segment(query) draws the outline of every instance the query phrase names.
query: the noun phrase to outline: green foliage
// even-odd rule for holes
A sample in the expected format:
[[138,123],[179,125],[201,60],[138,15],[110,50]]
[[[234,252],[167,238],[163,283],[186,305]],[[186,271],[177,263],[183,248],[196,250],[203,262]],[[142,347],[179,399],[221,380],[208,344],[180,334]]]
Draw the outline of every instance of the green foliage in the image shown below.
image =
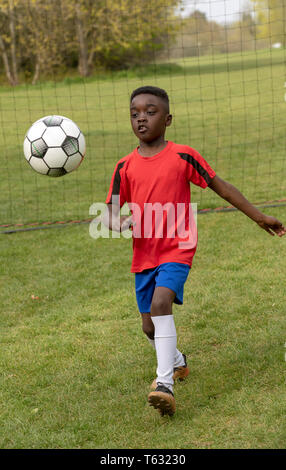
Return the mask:
[[150,59],[163,44],[167,37],[170,42],[174,34],[175,28],[172,24],[173,11],[179,0],[161,0],[147,4],[137,0],[99,0],[95,2],[90,0],[52,0],[48,2],[41,0],[32,0],[28,2],[24,0],[0,0],[0,21],[5,27],[1,29],[0,38],[0,51],[8,80],[13,85],[17,84],[19,70],[24,70],[28,80],[31,76],[32,83],[36,83],[40,76],[52,74],[57,75],[59,69],[76,65],[81,76],[89,76],[95,67],[103,67],[109,69],[116,69],[129,67],[137,63],[143,63]]
[[256,50],[270,46],[276,42],[285,44],[286,26],[286,9],[283,0],[252,0],[253,10],[246,6],[242,9],[239,21],[223,25],[207,18],[205,14],[196,9],[188,18],[182,18],[176,9],[183,2],[179,0],[160,0],[144,2],[139,0],[52,0],[48,2],[41,0],[0,0],[0,56],[8,82],[13,86],[23,81],[34,84],[41,79],[52,77],[58,80],[65,74],[74,75],[76,69],[79,76],[88,77],[101,70],[124,70],[148,64],[157,60],[195,56]]
[[270,44],[279,43],[285,46],[286,44],[286,9],[285,0],[251,0],[254,4],[257,15],[257,39],[268,39]]
[[176,39],[176,45],[168,51],[163,51],[163,57],[165,52],[166,56],[168,55],[174,58],[194,56],[210,55],[220,53],[230,53],[250,50],[254,50],[258,47],[255,41],[255,22],[249,11],[246,10],[241,12],[239,21],[223,25],[208,19],[206,15],[198,10],[195,10],[190,16],[182,20],[177,19],[180,32]]

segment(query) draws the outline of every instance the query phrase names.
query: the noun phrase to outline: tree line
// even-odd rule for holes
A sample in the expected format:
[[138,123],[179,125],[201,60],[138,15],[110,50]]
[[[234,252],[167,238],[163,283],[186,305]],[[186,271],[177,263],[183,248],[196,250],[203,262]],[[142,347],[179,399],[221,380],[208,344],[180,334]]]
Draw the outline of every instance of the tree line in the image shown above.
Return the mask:
[[[181,57],[198,56],[208,54],[226,53],[239,52],[247,50],[254,50],[271,47],[275,44],[285,48],[286,44],[286,0],[249,0],[248,5],[245,1],[243,9],[240,13],[240,18],[232,23],[222,24],[207,18],[206,14],[200,11],[196,10],[181,22],[180,34],[177,38],[172,48],[168,53],[168,57],[177,58]],[[163,50],[162,57],[167,55]]]
[[178,5],[178,0],[157,0],[153,2],[138,0],[0,0],[0,52],[6,76],[11,85],[19,84],[19,72],[24,71],[26,77],[34,83],[43,75],[54,73],[59,69],[77,67],[80,75],[85,77],[91,74],[95,66],[110,69],[116,69],[123,68],[151,58],[153,52],[163,47],[167,37],[171,37],[174,29],[171,27],[174,8]]
[[159,57],[179,57],[257,48],[257,41],[261,40],[261,47],[266,46],[266,40],[285,44],[286,32],[286,0],[252,0],[252,10],[242,12],[240,20],[230,25],[224,26],[208,19],[205,14],[195,10],[188,18],[179,17],[178,8],[184,0],[20,0],[0,0],[0,67],[11,85],[17,85],[22,79],[35,83],[41,78],[51,75],[55,76],[65,70],[77,69],[80,76],[87,77],[97,69],[112,70],[128,68],[135,65],[154,61]]

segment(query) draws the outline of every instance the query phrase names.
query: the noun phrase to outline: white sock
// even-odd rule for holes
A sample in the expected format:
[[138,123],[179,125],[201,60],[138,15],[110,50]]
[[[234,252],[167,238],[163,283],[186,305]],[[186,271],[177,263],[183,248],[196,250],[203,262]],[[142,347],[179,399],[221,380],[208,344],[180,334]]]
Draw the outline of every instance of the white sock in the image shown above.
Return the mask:
[[163,384],[173,391],[173,371],[176,352],[176,344],[177,340],[176,329],[173,315],[164,315],[160,316],[151,316],[155,328],[155,332],[154,336],[157,359],[157,376],[156,381]]
[[[174,367],[178,367],[181,366],[185,364],[184,358],[181,352],[177,349],[176,349],[174,365]],[[155,340],[150,338],[147,335],[147,339],[153,348],[156,349],[155,346]]]
[[175,367],[183,366],[185,363],[184,358],[181,352],[177,349],[176,348],[176,353],[175,357],[174,366]]

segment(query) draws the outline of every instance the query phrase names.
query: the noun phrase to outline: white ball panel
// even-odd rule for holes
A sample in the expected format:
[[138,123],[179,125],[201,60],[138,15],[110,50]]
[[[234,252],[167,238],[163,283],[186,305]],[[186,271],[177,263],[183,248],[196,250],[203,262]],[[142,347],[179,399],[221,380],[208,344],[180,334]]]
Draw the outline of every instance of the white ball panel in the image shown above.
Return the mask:
[[30,141],[26,138],[25,138],[23,146],[24,154],[26,159],[27,159],[28,161],[32,154],[31,151],[31,145]]
[[64,164],[64,169],[68,172],[70,172],[76,169],[80,164],[82,160],[82,156],[78,153],[69,157],[65,165]]
[[86,145],[84,135],[81,133],[78,139],[79,149],[80,153],[84,156],[86,151]]
[[37,139],[39,139],[47,128],[43,121],[38,121],[31,126],[27,133],[27,136],[31,142]]
[[78,127],[73,121],[64,119],[62,123],[61,124],[62,130],[63,128],[67,136],[78,138],[80,131]]
[[44,133],[43,138],[46,143],[49,147],[52,147],[61,146],[64,141],[66,136],[62,129],[58,126],[54,126],[52,127],[48,127]]
[[36,157],[31,157],[29,163],[34,170],[41,174],[47,174],[49,169],[43,160]]
[[44,160],[50,168],[58,168],[62,167],[65,163],[68,157],[62,149],[63,148],[56,147],[58,148],[49,148],[46,153],[44,157]]

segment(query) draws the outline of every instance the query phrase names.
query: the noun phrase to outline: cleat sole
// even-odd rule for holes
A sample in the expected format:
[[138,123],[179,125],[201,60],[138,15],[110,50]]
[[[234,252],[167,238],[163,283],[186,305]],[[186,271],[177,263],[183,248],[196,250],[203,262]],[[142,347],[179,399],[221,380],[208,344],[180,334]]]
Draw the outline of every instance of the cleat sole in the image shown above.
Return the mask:
[[160,412],[161,416],[165,415],[166,414],[171,416],[174,414],[175,410],[175,401],[174,396],[168,393],[154,391],[149,394],[148,399],[149,405],[152,406]]

